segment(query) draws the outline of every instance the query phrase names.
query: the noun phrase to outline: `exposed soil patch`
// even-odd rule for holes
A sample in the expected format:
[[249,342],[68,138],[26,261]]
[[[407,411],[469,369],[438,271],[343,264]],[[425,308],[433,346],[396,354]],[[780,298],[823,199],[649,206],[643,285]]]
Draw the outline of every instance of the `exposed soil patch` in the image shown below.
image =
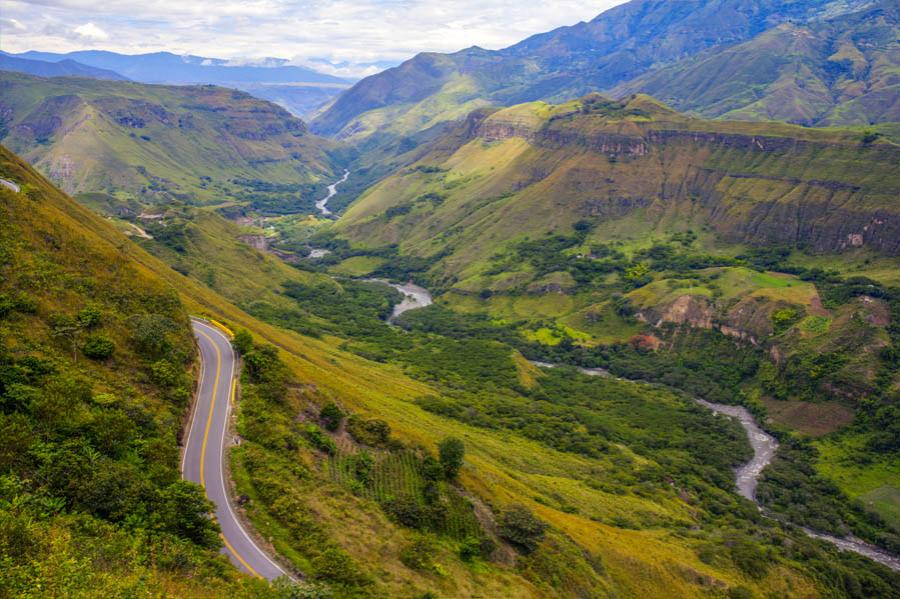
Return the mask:
[[792,428],[802,433],[816,437],[824,435],[837,430],[851,423],[854,415],[853,410],[836,401],[816,402],[792,401],[784,401],[771,398],[762,398],[762,402],[766,406],[770,418],[775,422]]

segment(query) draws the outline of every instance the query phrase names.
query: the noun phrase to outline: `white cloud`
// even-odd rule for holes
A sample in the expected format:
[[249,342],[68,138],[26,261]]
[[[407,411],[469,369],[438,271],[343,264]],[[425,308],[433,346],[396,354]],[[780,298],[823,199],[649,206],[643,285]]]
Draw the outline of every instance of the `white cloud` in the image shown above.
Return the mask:
[[89,22],[73,29],[73,31],[79,36],[89,40],[102,41],[109,39],[109,35],[102,29],[92,22]]
[[[451,52],[473,45],[494,49],[505,47],[536,33],[588,19],[625,0],[557,0],[535,3],[510,0],[123,0],[101,3],[91,0],[0,0],[0,12],[8,19],[15,19],[29,29],[0,39],[2,49],[15,52],[30,49],[61,52],[97,47],[127,54],[160,51],[224,58],[237,63],[251,63],[270,56],[287,57],[293,63],[344,76],[363,76],[406,59],[421,51]],[[90,21],[74,30],[78,35],[71,35],[71,22]]]
[[0,18],[0,33],[11,30],[18,31],[25,31],[27,28],[21,22],[16,19],[12,19]]

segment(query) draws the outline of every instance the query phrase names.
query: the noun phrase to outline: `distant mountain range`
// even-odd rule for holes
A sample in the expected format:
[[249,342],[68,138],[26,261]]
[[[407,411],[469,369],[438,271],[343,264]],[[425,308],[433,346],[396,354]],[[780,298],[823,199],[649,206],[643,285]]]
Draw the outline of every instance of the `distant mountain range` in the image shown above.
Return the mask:
[[214,86],[173,86],[79,78],[40,78],[20,73],[0,72],[0,142],[23,156],[69,193],[104,192],[146,203],[168,203],[174,200],[205,203],[252,195],[262,197],[258,182],[287,189],[280,196],[297,202],[300,196],[320,194],[322,183],[335,179],[338,169],[332,156],[335,143],[308,133],[305,123],[279,107],[241,91]]
[[685,3],[662,0],[635,0],[606,11],[591,21],[537,35],[504,50],[492,51],[474,47],[452,54],[422,53],[399,66],[359,81],[312,122],[313,131],[352,140],[407,134],[463,117],[474,109],[488,105],[507,106],[532,100],[563,101],[594,91],[628,93],[644,90],[655,94],[679,108],[710,116],[749,119],[782,119],[803,124],[860,124],[897,120],[899,79],[897,7],[894,2],[861,0],[699,0]]
[[181,56],[167,52],[127,55],[107,51],[87,50],[63,54],[33,51],[16,54],[3,54],[0,70],[16,71],[44,77],[65,76],[82,76],[103,79],[129,79],[143,83],[186,85],[191,84],[209,84],[240,89],[277,103],[299,116],[322,104],[350,85],[350,81],[302,67],[290,65],[283,59],[266,59],[262,64],[250,65],[233,64],[226,60],[189,55]]
[[66,59],[55,62],[27,59],[0,52],[0,70],[24,73],[42,77],[62,77],[67,76],[114,80],[127,80],[127,78],[113,71],[89,66],[70,59]]

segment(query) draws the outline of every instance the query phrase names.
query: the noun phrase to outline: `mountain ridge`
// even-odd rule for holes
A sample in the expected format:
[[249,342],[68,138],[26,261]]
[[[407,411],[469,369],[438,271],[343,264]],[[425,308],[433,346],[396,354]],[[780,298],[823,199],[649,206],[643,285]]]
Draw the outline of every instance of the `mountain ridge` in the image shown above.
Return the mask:
[[743,0],[706,0],[696,3],[669,3],[658,0],[634,0],[598,15],[595,19],[534,36],[498,52],[471,48],[451,54],[423,53],[398,66],[358,82],[317,115],[311,124],[313,131],[358,142],[379,134],[403,135],[464,116],[465,112],[487,105],[507,106],[534,100],[563,101],[595,91],[603,91],[669,64],[712,48],[725,49],[789,22],[813,22],[825,15],[841,19],[870,5],[869,1],[843,3],[830,0],[799,0],[795,2],[747,2]]

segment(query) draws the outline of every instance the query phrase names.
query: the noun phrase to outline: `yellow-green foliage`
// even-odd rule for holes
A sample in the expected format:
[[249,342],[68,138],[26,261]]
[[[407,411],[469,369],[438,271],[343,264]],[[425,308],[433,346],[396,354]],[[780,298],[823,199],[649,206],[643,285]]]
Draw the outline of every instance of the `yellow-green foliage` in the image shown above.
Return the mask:
[[[176,523],[155,500],[176,490],[182,498],[202,497],[200,488],[179,482],[177,438],[189,397],[189,364],[194,352],[187,314],[175,290],[154,271],[161,266],[110,226],[56,190],[4,148],[0,146],[0,175],[23,186],[19,194],[0,188],[0,292],[5,306],[0,321],[0,355],[4,372],[0,390],[4,407],[0,420],[0,595],[23,597],[106,596],[260,596],[266,587],[244,580],[217,554],[215,531],[206,549],[173,532]],[[85,356],[83,343],[93,336],[106,338],[115,348],[109,358]],[[160,337],[140,337],[149,318],[164,324]],[[182,502],[178,509],[193,514],[191,506]],[[142,256],[153,262],[150,268],[134,257]],[[64,329],[58,325],[64,316],[70,320]]]

